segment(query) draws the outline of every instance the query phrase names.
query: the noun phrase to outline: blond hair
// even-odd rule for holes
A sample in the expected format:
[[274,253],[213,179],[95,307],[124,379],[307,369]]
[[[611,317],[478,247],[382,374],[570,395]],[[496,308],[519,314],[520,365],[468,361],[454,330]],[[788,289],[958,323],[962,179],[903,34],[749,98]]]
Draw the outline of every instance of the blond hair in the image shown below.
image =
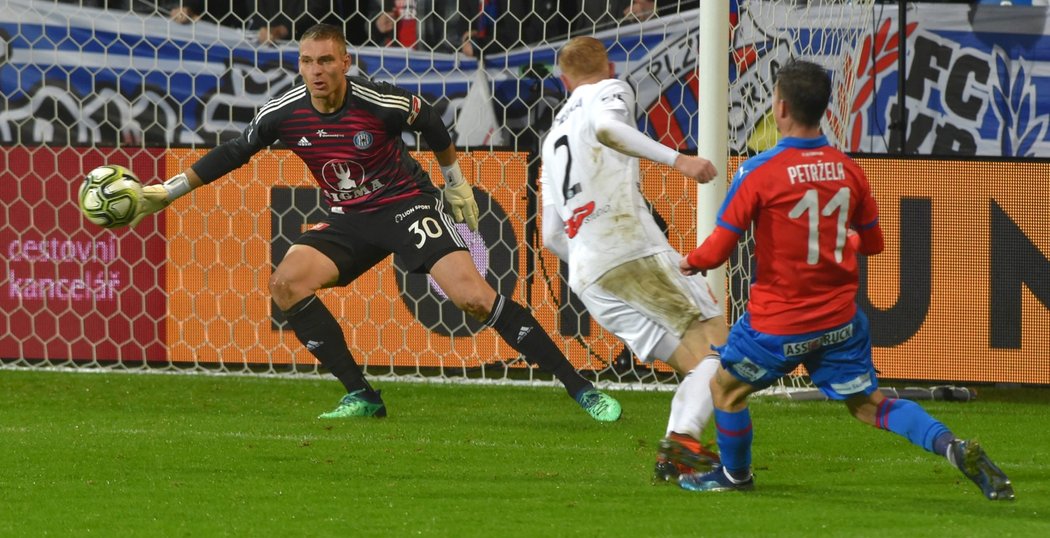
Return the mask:
[[592,37],[575,37],[568,41],[558,54],[558,65],[564,75],[570,78],[577,79],[593,75],[608,74],[609,62],[606,49],[602,42]]

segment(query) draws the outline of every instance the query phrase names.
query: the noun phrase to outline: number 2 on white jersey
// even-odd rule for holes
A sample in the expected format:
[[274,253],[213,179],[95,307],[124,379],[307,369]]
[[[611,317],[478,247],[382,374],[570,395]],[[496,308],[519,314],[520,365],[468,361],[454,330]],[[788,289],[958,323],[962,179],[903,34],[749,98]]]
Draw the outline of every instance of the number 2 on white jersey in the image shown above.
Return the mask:
[[573,197],[581,192],[581,187],[578,182],[570,185],[572,162],[572,155],[567,134],[563,135],[554,142],[554,149],[556,153],[558,148],[564,146],[566,153],[566,162],[564,174],[562,182],[562,193],[566,202]]
[[841,263],[847,234],[846,222],[850,199],[850,189],[846,187],[841,187],[823,209],[819,209],[818,191],[814,189],[807,190],[799,201],[789,213],[790,217],[796,219],[808,213],[808,219],[809,231],[808,235],[807,264],[814,265],[819,261],[819,225],[821,217],[829,217],[837,212],[836,240],[834,254],[835,261]]

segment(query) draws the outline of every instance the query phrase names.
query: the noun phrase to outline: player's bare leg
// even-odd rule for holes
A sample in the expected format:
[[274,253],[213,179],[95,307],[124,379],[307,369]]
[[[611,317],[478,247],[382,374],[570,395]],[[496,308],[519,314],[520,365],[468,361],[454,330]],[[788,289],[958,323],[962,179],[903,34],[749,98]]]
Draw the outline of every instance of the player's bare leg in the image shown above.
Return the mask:
[[269,284],[271,295],[277,307],[281,309],[300,342],[343,384],[347,392],[335,410],[323,414],[318,418],[343,418],[361,416],[386,417],[386,409],[378,391],[374,390],[364,377],[363,371],[352,357],[340,324],[316,294],[317,290],[335,285],[339,277],[339,270],[333,261],[315,248],[298,244],[292,246],[271,277]]
[[510,299],[498,295],[477,270],[469,253],[465,251],[454,251],[444,256],[432,266],[430,274],[453,303],[476,319],[495,329],[500,336],[531,363],[552,374],[563,384],[567,392],[595,419],[601,421],[616,421],[621,415],[620,405],[615,399],[595,389],[593,385],[579,374],[528,310]]

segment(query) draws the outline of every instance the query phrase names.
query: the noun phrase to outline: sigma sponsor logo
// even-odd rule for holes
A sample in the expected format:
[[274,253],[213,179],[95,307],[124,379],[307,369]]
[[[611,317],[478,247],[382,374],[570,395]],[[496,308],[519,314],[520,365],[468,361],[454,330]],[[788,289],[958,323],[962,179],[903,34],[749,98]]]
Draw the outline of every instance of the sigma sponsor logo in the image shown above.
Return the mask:
[[353,142],[355,146],[359,149],[366,149],[370,147],[374,141],[373,136],[370,132],[362,131],[355,134],[353,138]]
[[729,367],[739,376],[752,382],[756,382],[762,379],[768,371],[753,362],[746,356],[738,363],[734,364]]
[[837,344],[847,340],[853,336],[853,326],[852,323],[837,330],[828,332],[816,338],[799,342],[785,344],[783,347],[783,354],[787,357],[803,355],[826,346]]
[[394,222],[399,223],[416,211],[424,209],[430,209],[431,206],[426,204],[420,204],[406,210],[394,216]]

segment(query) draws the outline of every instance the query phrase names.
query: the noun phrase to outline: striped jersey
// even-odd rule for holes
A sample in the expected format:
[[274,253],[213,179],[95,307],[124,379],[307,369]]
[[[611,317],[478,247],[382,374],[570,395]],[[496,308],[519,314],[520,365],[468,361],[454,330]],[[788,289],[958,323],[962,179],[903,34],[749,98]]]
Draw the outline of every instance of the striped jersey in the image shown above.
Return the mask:
[[403,130],[420,131],[432,126],[422,124],[431,119],[429,107],[421,98],[388,83],[375,82],[362,77],[348,76],[347,96],[341,109],[331,114],[322,114],[313,107],[306,86],[299,86],[265,104],[239,138],[227,143],[229,159],[211,170],[195,170],[207,183],[238,167],[263,148],[279,142],[296,154],[305,163],[322,192],[326,203],[336,211],[367,211],[423,192],[438,193],[429,176],[417,161],[410,156],[402,138]]

